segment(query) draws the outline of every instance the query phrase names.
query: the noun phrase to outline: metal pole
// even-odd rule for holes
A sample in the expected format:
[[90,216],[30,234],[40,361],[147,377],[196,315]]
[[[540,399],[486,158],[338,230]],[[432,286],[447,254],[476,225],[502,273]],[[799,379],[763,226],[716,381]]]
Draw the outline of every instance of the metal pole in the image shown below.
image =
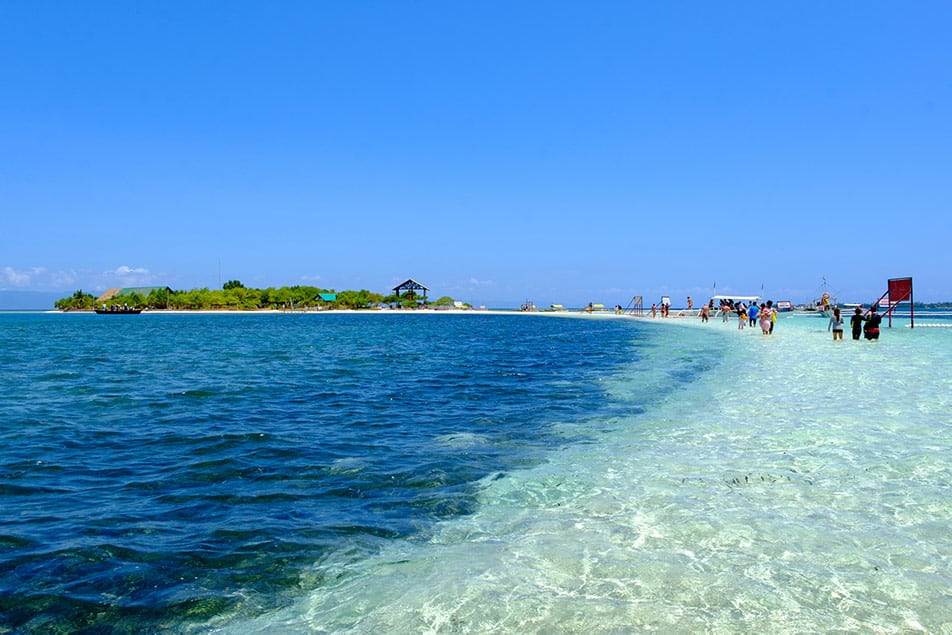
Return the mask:
[[913,288],[912,281],[910,281],[910,328],[914,328],[914,305]]

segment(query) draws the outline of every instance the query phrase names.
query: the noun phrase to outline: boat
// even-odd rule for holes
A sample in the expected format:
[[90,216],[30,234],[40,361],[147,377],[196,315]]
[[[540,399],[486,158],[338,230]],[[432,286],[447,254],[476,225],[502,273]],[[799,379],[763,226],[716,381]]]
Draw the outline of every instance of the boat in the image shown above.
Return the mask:
[[832,316],[833,308],[837,306],[836,298],[829,292],[826,278],[823,276],[821,285],[822,293],[820,297],[813,302],[813,310],[817,312],[822,316],[828,318]]
[[124,307],[104,307],[100,308],[95,308],[95,314],[116,315],[136,315],[141,313],[144,310],[140,308]]
[[825,292],[818,300],[815,301],[815,310],[824,317],[828,318],[832,315],[832,311],[835,305],[835,301],[831,297],[829,293]]
[[788,300],[782,300],[778,301],[776,305],[778,312],[791,312],[794,310],[794,306],[792,302]]

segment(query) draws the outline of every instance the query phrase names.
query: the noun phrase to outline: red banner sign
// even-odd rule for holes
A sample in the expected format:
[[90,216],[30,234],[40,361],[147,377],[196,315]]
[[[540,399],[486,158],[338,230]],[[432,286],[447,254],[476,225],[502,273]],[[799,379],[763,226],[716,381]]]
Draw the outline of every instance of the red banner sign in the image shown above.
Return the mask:
[[888,279],[888,298],[890,302],[894,303],[906,301],[910,300],[912,292],[912,277],[902,278]]

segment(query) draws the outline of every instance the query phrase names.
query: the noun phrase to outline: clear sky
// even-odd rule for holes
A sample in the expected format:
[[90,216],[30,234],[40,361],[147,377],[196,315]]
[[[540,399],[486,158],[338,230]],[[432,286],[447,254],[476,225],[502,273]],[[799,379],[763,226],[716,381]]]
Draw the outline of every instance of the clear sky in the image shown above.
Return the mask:
[[0,289],[53,291],[151,283],[182,287],[217,285],[219,258],[223,276],[254,285],[309,283],[327,287],[384,289],[411,275],[443,294],[496,306],[523,301],[623,304],[634,294],[706,296],[716,280],[719,290],[801,300],[815,296],[824,275],[843,301],[868,301],[879,295],[888,276],[914,275],[918,300],[952,299],[952,3],[944,2],[571,2],[43,2],[29,0],[0,3]]

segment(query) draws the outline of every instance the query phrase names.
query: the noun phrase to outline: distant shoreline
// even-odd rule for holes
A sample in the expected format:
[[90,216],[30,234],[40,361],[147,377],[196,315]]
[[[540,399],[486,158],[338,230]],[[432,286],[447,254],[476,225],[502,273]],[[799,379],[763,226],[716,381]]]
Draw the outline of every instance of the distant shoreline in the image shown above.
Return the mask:
[[[651,322],[682,321],[696,316],[673,316],[669,318],[650,318],[647,314],[639,316],[625,313],[619,314],[609,311],[588,313],[583,310],[545,311],[524,311],[517,309],[417,309],[413,310],[369,309],[334,309],[315,311],[290,311],[275,309],[238,310],[218,309],[192,310],[185,309],[167,310],[144,310],[140,316],[157,315],[379,315],[425,315],[429,316],[452,315],[530,316],[572,318],[637,320]],[[46,310],[36,312],[50,314],[72,315],[70,314],[95,315],[95,311],[72,311]]]
[[[611,312],[587,313],[581,310],[549,311],[523,311],[516,309],[412,309],[404,310],[382,309],[344,309],[310,310],[252,309],[167,309],[144,310],[140,315],[194,314],[203,315],[258,315],[262,314],[315,315],[337,314],[358,315],[528,315],[592,317],[633,318],[640,317],[627,314],[618,315]],[[35,311],[50,314],[96,314],[90,310],[63,311],[55,310]]]

